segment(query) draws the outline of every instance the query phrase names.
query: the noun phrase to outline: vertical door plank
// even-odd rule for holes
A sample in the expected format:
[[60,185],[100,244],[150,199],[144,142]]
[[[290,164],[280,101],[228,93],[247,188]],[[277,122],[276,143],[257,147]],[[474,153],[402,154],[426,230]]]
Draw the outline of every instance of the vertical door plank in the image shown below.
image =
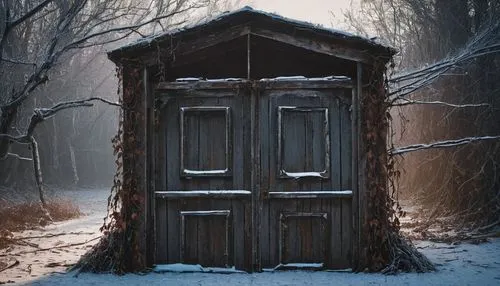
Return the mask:
[[174,263],[180,261],[180,249],[181,245],[180,240],[181,233],[180,224],[179,208],[178,201],[174,200],[166,200],[167,208],[167,219],[168,217],[167,234],[168,240],[162,243],[168,243],[168,263]]
[[340,200],[336,199],[331,199],[331,212],[332,214],[330,232],[331,232],[331,236],[332,260],[332,266],[335,270],[335,268],[342,268],[342,239],[341,218],[342,220],[341,213],[341,204]]
[[168,245],[169,237],[167,227],[168,220],[167,213],[167,209],[166,200],[161,199],[157,199],[156,206],[156,231],[157,235],[156,238],[157,242],[156,253],[156,257],[157,263],[166,263],[168,255]]
[[342,202],[342,261],[342,267],[347,268],[351,267],[352,249],[352,203],[350,199],[343,199]]

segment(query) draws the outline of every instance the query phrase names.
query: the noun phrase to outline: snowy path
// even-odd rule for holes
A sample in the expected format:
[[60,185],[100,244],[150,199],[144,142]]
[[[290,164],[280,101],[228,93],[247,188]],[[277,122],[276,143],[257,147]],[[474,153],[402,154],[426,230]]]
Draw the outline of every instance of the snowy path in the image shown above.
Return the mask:
[[[15,257],[22,263],[12,269],[0,273],[0,282],[14,281],[26,285],[181,285],[253,285],[257,286],[266,285],[500,285],[500,238],[494,238],[488,243],[477,245],[470,244],[452,245],[424,241],[416,243],[420,250],[432,260],[437,265],[438,271],[433,273],[419,274],[414,273],[391,276],[376,274],[337,272],[283,271],[246,274],[177,273],[152,273],[145,275],[130,274],[122,276],[110,275],[84,274],[74,277],[74,273],[64,273],[64,267],[56,264],[74,263],[88,248],[91,244],[58,250],[27,254]],[[108,190],[80,190],[66,192],[66,196],[72,198],[79,204],[82,211],[88,215],[82,218],[52,225],[41,231],[23,232],[23,236],[67,232],[81,233],[76,235],[56,237],[39,241],[40,247],[84,241],[99,235],[98,229],[102,223],[102,218],[105,212]],[[57,267],[46,267],[51,263]],[[10,252],[15,253],[16,249]]]
[[[23,245],[14,245],[6,249],[0,250],[0,258],[18,260],[19,264],[0,273],[0,284],[17,282],[22,283],[29,283],[52,273],[64,273],[69,265],[76,263],[80,256],[86,252],[96,241],[100,234],[99,229],[102,224],[104,216],[106,212],[106,202],[109,191],[108,189],[80,189],[69,191],[59,191],[59,197],[67,198],[78,204],[84,216],[76,219],[52,224],[42,229],[25,231],[20,233],[15,233],[15,238],[24,237],[22,238],[32,237],[29,239],[22,239],[29,244]],[[69,244],[77,244],[90,240],[94,241],[80,245],[64,247]],[[35,251],[39,249],[47,249],[51,248],[50,250],[42,251]]]

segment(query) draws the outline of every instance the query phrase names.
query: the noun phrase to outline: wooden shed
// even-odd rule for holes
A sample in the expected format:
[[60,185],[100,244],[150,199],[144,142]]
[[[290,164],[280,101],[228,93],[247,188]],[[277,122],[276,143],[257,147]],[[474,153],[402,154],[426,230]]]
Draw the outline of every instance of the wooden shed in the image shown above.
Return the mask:
[[[208,267],[231,267],[256,272],[268,268],[287,268],[362,269],[366,261],[363,235],[369,218],[367,196],[372,180],[385,184],[386,175],[382,168],[376,171],[379,177],[373,179],[367,161],[375,155],[382,164],[385,159],[385,124],[373,135],[366,135],[369,122],[384,119],[383,108],[367,106],[373,101],[384,102],[383,72],[395,51],[372,40],[247,8],[243,8],[198,25],[144,39],[110,52],[109,57],[119,66],[124,108],[123,129],[123,182],[130,185],[139,211],[139,248],[146,265],[175,263],[198,264]],[[377,155],[372,150],[384,150]]]

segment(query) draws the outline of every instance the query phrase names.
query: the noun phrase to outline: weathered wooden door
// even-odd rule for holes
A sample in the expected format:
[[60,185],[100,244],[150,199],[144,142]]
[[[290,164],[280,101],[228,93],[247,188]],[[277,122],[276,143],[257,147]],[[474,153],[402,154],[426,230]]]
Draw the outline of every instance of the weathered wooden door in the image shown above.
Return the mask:
[[157,91],[159,121],[157,133],[156,184],[155,198],[156,206],[156,263],[183,263],[214,267],[235,267],[239,269],[250,269],[251,265],[250,249],[251,239],[251,207],[250,174],[246,169],[249,165],[250,155],[249,114],[246,110],[249,98],[244,83],[215,83],[198,84],[195,91],[179,83],[164,84]]
[[156,95],[158,112],[157,149],[155,185],[156,263],[184,263],[223,267],[234,266],[239,269],[261,270],[257,267],[272,268],[282,265],[294,266],[301,265],[331,268],[350,268],[352,245],[352,231],[351,128],[350,111],[352,90],[348,87],[327,82],[317,84],[302,82],[244,83],[222,82],[172,83],[160,85]]
[[259,241],[261,253],[261,263],[264,268],[286,266],[294,267],[298,266],[336,268],[347,268],[351,266],[352,230],[351,129],[350,109],[352,92],[351,88],[300,89],[300,84],[291,82],[267,87],[261,92],[259,109],[260,159],[260,189],[261,201]]

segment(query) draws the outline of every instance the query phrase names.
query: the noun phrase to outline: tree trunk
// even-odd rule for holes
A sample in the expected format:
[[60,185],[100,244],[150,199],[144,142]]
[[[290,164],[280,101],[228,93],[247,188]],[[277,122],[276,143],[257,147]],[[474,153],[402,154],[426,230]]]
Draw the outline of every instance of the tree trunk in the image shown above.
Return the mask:
[[[0,134],[9,134],[16,115],[19,108],[15,107],[8,107],[3,109],[2,108],[2,112],[0,120]],[[10,141],[11,140],[5,139],[0,139],[0,159],[2,159],[6,157],[9,151]]]
[[72,143],[70,138],[69,140],[68,138],[68,144],[70,156],[72,170],[73,176],[73,184],[76,185],[78,184],[79,180],[77,165],[74,148]]
[[37,142],[33,136],[30,136],[29,141],[30,139],[32,153],[34,170],[35,174],[36,183],[38,188],[42,211],[44,212],[44,214],[49,221],[53,221],[47,209],[47,203],[45,193],[43,186],[43,180],[40,162],[39,151]]

